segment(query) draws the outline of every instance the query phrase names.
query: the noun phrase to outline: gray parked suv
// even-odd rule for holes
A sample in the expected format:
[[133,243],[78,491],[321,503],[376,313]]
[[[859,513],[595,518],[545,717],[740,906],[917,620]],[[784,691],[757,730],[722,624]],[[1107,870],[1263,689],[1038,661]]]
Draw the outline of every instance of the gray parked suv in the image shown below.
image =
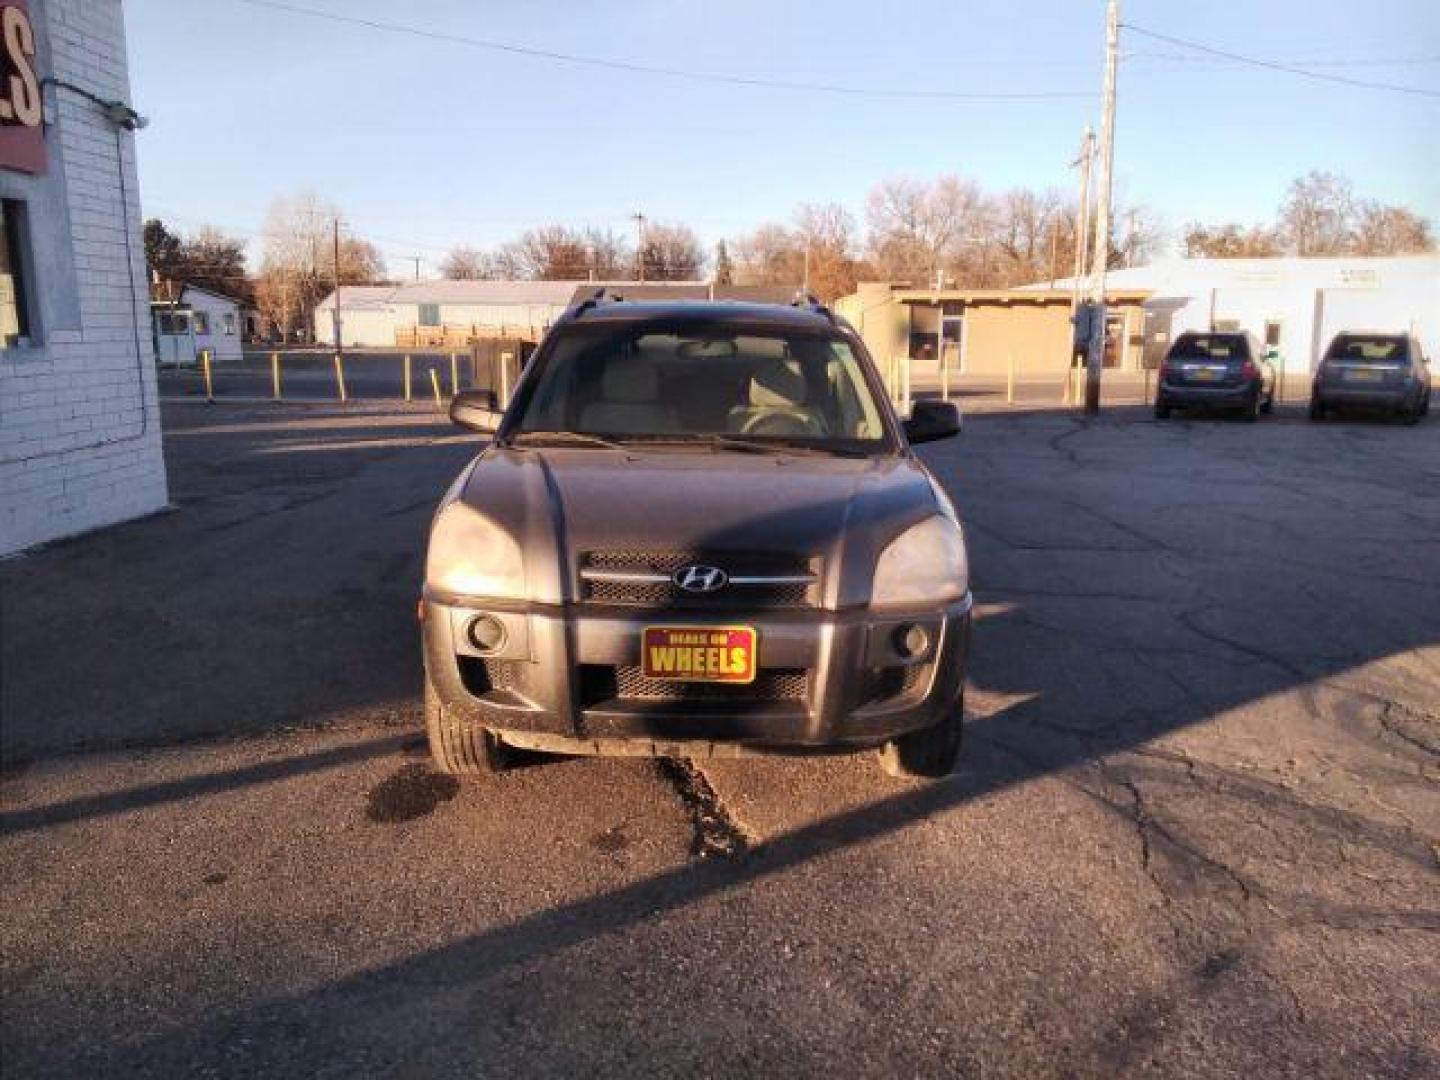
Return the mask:
[[963,681],[972,606],[965,538],[953,506],[909,444],[958,433],[959,413],[947,402],[920,402],[904,425],[897,420],[862,342],[846,324],[810,298],[791,306],[701,302],[624,302],[597,294],[558,321],[535,352],[503,417],[488,392],[468,391],[455,397],[452,419],[494,438],[450,486],[431,525],[422,602],[428,736],[438,767],[461,775],[504,768],[514,749],[571,754],[705,756],[769,750],[876,748],[891,773],[936,776],[950,772],[961,742]]
[[1352,332],[1338,334],[1329,345],[1314,377],[1309,413],[1311,420],[1322,420],[1328,412],[1354,408],[1381,411],[1399,415],[1412,425],[1429,412],[1431,392],[1431,374],[1420,342],[1414,335]]

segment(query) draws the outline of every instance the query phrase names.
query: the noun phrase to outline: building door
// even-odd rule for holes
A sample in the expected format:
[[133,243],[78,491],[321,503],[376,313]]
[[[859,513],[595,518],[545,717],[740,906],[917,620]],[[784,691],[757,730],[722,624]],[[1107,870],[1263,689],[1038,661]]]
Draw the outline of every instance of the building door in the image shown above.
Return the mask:
[[[947,303],[940,323],[941,363],[948,366],[952,372],[964,372],[964,353],[963,349],[964,331],[963,315],[959,313],[960,305]],[[950,313],[953,307],[955,314]]]
[[1105,336],[1103,362],[1104,368],[1118,368],[1122,366],[1127,339],[1128,312],[1107,313],[1105,323]]

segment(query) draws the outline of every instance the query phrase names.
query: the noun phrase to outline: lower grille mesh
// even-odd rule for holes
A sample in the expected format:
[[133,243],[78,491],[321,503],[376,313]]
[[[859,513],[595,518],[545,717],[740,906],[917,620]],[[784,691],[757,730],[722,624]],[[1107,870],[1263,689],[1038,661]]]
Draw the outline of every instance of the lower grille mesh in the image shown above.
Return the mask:
[[748,684],[730,684],[715,682],[683,682],[646,678],[638,666],[616,667],[616,696],[623,699],[668,700],[792,701],[805,699],[808,692],[808,677],[805,669],[763,669],[757,672],[755,680]]

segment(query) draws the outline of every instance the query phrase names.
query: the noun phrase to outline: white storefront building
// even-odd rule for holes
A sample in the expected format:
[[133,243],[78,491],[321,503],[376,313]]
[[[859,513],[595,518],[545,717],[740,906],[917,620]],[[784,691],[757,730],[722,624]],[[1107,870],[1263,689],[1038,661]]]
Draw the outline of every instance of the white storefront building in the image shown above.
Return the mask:
[[129,106],[130,89],[120,0],[0,0],[7,77],[0,84],[0,335],[0,554],[151,512],[167,504],[132,131],[138,119]]
[[1188,330],[1248,329],[1277,350],[1288,376],[1304,376],[1313,371],[1330,340],[1340,331],[1361,330],[1417,333],[1429,355],[1440,354],[1440,255],[1393,257],[1174,259],[1108,273],[1106,286],[1112,290],[1143,289],[1153,294],[1144,306],[1144,352],[1146,364],[1155,366],[1174,337]]

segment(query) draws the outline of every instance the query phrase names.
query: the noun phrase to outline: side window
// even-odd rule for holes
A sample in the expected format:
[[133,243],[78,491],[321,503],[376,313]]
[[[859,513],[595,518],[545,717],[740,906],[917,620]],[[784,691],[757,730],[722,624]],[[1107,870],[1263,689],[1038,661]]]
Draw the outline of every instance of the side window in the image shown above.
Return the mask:
[[198,310],[193,312],[192,317],[192,325],[195,333],[201,335],[208,335],[210,332],[208,313]]
[[230,312],[226,312],[222,314],[223,333],[232,336],[236,333],[236,322],[234,313]]
[[435,327],[441,326],[439,305],[423,303],[418,305],[418,322],[420,326]]
[[26,279],[25,251],[23,241],[25,233],[24,204],[18,200],[0,200],[0,257],[0,342],[6,348],[30,345],[32,333],[29,307],[30,297],[29,283]]

